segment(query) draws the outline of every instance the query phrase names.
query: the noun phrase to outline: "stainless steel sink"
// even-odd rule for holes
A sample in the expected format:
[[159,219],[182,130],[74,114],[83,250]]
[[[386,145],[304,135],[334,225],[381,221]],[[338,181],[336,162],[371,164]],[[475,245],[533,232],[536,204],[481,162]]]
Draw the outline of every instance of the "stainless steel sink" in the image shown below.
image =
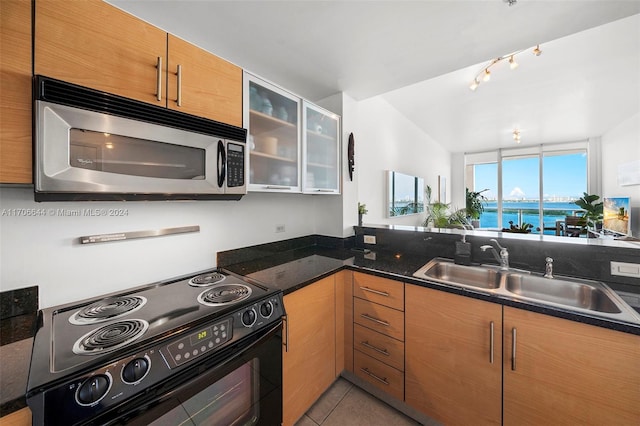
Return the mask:
[[505,289],[515,295],[544,302],[548,302],[576,308],[605,313],[621,313],[622,309],[615,303],[612,297],[612,291],[599,282],[566,278],[559,279],[555,277],[551,279],[533,275],[524,275],[513,273],[507,273],[505,280]]
[[616,293],[602,282],[576,278],[555,276],[554,278],[548,278],[520,270],[501,271],[498,266],[488,265],[467,266],[455,264],[452,260],[441,258],[434,258],[413,274],[414,277],[440,283],[466,288],[470,288],[504,298],[515,299],[568,309],[577,312],[640,324],[640,314],[633,309]]
[[488,266],[469,266],[459,265],[445,259],[435,258],[413,274],[415,277],[437,281],[443,283],[490,290],[497,289],[500,285],[500,275],[498,267]]

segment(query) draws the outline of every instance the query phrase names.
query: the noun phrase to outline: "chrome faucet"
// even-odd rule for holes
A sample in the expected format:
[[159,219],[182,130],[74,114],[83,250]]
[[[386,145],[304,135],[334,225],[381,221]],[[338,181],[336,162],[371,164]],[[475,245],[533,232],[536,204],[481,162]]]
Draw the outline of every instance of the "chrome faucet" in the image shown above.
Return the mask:
[[550,257],[546,257],[545,262],[546,260],[545,272],[544,277],[550,279],[554,278],[553,275],[553,259]]
[[491,245],[484,245],[480,247],[481,251],[485,251],[490,248],[492,253],[500,265],[500,269],[505,271],[509,269],[509,254],[507,248],[500,245],[496,239],[490,239],[490,242],[494,243],[497,249]]

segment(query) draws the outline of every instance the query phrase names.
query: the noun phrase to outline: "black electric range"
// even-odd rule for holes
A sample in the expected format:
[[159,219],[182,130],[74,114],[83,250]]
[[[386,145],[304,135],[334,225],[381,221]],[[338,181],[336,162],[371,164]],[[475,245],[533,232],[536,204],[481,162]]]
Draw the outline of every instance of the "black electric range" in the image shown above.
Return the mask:
[[158,386],[183,370],[217,354],[265,328],[281,322],[284,311],[281,291],[268,288],[253,280],[249,280],[220,269],[215,269],[188,276],[136,288],[129,291],[111,294],[91,300],[44,309],[39,312],[38,327],[35,336],[28,382],[27,400],[34,417],[34,424],[56,424],[55,413],[79,413],[58,419],[64,423],[71,424],[90,422],[91,417]]

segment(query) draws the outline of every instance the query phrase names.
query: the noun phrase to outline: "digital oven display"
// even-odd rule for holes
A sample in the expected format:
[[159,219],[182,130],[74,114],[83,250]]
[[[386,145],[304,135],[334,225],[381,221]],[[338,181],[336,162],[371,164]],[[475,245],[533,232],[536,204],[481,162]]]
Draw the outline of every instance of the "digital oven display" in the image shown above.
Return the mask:
[[208,326],[175,341],[166,346],[162,351],[169,363],[171,367],[176,367],[185,363],[217,348],[227,342],[232,338],[232,318],[227,318],[212,325]]

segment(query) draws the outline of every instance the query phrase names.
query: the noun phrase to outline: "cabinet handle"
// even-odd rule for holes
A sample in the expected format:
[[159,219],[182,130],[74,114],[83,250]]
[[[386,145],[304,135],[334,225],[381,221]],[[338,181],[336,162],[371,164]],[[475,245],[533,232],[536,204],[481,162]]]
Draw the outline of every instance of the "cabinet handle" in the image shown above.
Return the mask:
[[371,377],[386,385],[389,385],[389,382],[385,379],[387,378],[382,378],[371,372],[366,368],[362,368],[361,366],[360,370]]
[[516,346],[517,332],[516,327],[512,328],[512,355],[511,366],[511,370],[514,371],[516,370]]
[[390,356],[390,353],[385,349],[379,348],[368,343],[368,341],[364,341],[360,343],[362,345],[377,352],[382,354],[386,356]]
[[177,79],[177,98],[176,103],[177,101],[177,106],[181,106],[182,104],[181,90],[182,86],[182,68],[180,64],[178,64],[177,67],[177,73],[176,71]]
[[366,287],[362,287],[361,285],[360,289],[364,291],[369,292],[386,297],[388,297],[390,296],[388,292],[381,291],[373,289]]
[[157,57],[157,92],[156,94],[158,102],[162,100],[162,57]]
[[285,352],[288,352],[289,332],[288,321],[288,317],[289,316],[285,315],[283,316],[282,317],[283,325],[286,329],[285,335],[286,341],[283,341],[283,345],[285,348]]
[[390,323],[386,322],[370,316],[366,314],[361,314],[361,318],[362,317],[366,319],[377,323],[386,326],[390,326]]
[[327,193],[331,192],[335,192],[335,190],[331,189],[315,189],[316,192],[327,192]]
[[287,190],[291,190],[291,187],[286,186],[272,185],[267,185],[263,187],[265,188],[263,189],[270,189]]
[[490,358],[490,363],[493,364],[494,362],[494,323],[492,320],[490,323]]

